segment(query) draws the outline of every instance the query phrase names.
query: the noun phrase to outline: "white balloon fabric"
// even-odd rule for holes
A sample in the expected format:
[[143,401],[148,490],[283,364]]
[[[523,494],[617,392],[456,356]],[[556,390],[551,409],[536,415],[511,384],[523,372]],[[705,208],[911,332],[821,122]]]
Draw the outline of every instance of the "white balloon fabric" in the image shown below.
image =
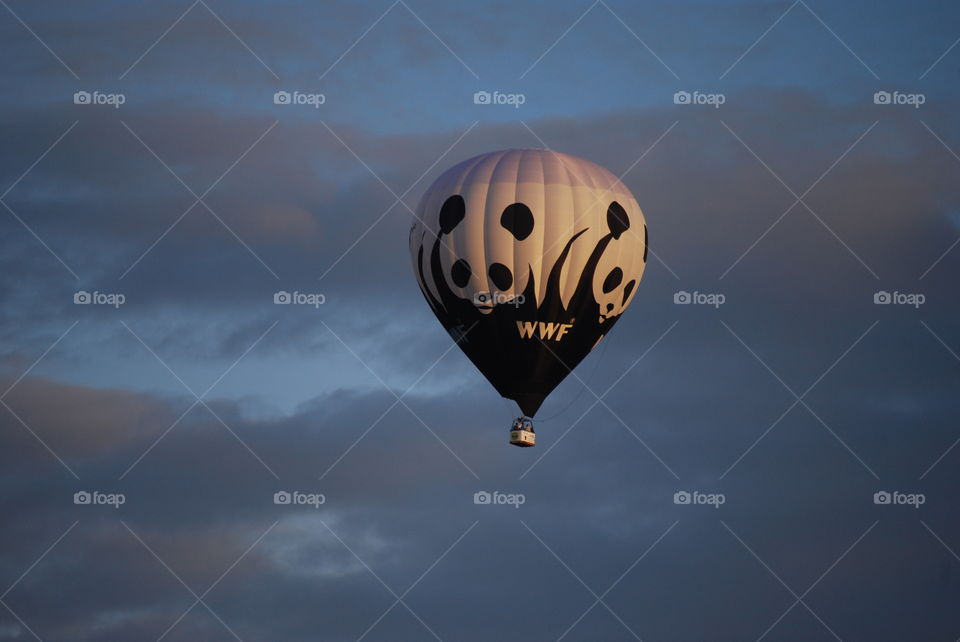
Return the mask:
[[543,400],[604,336],[634,298],[647,259],[647,230],[643,213],[631,193],[612,173],[589,161],[545,149],[510,149],[477,156],[448,169],[428,189],[421,200],[410,233],[410,251],[419,285],[435,314],[461,348],[504,397],[516,400],[525,414],[532,417]]

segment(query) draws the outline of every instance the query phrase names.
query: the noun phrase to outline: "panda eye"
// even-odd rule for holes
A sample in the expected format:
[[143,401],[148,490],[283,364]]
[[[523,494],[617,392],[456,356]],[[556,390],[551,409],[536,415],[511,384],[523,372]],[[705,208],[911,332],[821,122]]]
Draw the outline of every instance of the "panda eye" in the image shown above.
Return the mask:
[[459,259],[451,266],[451,277],[453,281],[457,286],[462,288],[466,286],[470,279],[472,272],[469,263],[463,259]]
[[488,270],[488,274],[491,280],[498,289],[502,291],[508,290],[513,285],[513,275],[508,267],[500,263],[492,263]]
[[522,203],[517,202],[507,206],[502,213],[500,221],[501,226],[506,229],[519,241],[526,239],[532,232],[534,227],[534,218],[532,213],[528,207]]
[[604,281],[602,287],[603,292],[607,294],[614,290],[622,281],[623,273],[619,267],[615,267],[610,272]]
[[644,225],[644,245],[643,262],[645,263],[647,262],[648,246],[648,231],[646,225]]

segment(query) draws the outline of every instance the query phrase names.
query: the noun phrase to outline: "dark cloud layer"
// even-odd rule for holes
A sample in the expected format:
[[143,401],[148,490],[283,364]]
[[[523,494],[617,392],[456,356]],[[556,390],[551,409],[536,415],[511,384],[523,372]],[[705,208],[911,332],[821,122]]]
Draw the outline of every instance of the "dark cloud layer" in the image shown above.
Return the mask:
[[[954,278],[958,266],[958,144],[954,10],[940,5],[785,3],[595,4],[511,3],[219,3],[103,3],[88,8],[12,2],[0,14],[7,73],[0,148],[0,438],[0,639],[139,640],[647,639],[652,640],[955,640],[960,633],[960,525],[956,509],[959,331]],[[606,342],[547,401],[538,420],[538,449],[508,449],[504,433],[513,413],[436,325],[409,272],[406,235],[418,197],[446,166],[490,149],[544,145],[593,160],[622,176],[644,209],[651,232],[651,260],[635,302]],[[324,92],[321,108],[274,105],[277,89]],[[524,92],[522,108],[473,105],[473,91]],[[273,305],[276,290],[323,293],[319,308]],[[673,104],[674,91],[723,92],[722,107]],[[72,104],[79,90],[125,93],[122,107]],[[874,91],[922,92],[923,107],[874,104]],[[324,494],[320,507],[274,504],[277,491]],[[80,291],[124,294],[121,307],[74,304]],[[673,303],[680,291],[723,294],[720,308]],[[474,504],[479,490],[523,495],[523,506]],[[923,506],[875,504],[878,491],[923,494]],[[123,506],[75,504],[81,491],[124,495]],[[924,295],[923,305],[876,305],[877,292]],[[723,495],[721,506],[675,504],[682,491]]]

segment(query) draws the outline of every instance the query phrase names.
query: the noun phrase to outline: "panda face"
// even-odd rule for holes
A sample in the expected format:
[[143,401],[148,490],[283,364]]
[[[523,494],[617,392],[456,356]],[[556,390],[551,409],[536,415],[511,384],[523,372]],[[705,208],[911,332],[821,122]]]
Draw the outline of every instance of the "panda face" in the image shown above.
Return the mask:
[[594,279],[594,295],[598,303],[601,322],[621,314],[630,302],[635,291],[638,280],[637,278],[625,278],[623,271],[618,265],[606,270],[607,261],[602,261]]
[[[472,299],[479,310],[486,312],[492,310],[495,305],[509,302],[516,298],[515,285],[520,292],[529,276],[530,265],[515,264],[513,258],[527,253],[521,244],[530,238],[536,227],[535,217],[530,209],[524,203],[516,202],[504,207],[498,218],[502,234],[509,235],[511,241],[498,243],[497,252],[502,255],[502,263],[495,254],[477,270],[466,257],[453,258],[448,270],[451,284],[468,294],[473,293]],[[440,231],[454,235],[456,227],[465,217],[460,215],[459,209],[462,198],[456,195],[445,201],[444,207],[456,210],[456,214],[445,214],[441,207]],[[514,268],[521,274],[520,284],[515,277]]]

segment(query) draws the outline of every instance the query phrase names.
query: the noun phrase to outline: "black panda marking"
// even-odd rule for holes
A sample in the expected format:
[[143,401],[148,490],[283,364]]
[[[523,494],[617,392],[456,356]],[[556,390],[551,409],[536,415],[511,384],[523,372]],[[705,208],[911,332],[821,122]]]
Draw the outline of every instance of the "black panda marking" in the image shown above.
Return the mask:
[[625,304],[633,289],[636,285],[636,280],[631,280],[625,285],[624,290],[623,297],[621,305]]
[[528,237],[532,232],[534,227],[534,218],[530,209],[522,203],[513,203],[505,208],[501,216],[500,222],[501,226],[508,230],[518,241],[522,241]]
[[492,263],[488,270],[488,275],[498,289],[502,291],[508,290],[513,285],[513,277],[512,273],[508,267],[500,263]]
[[[435,314],[456,343],[505,398],[515,399],[526,415],[533,416],[547,395],[586,355],[610,331],[623,309],[611,301],[599,302],[594,288],[598,267],[605,253],[617,236],[629,229],[629,221],[619,204],[610,204],[606,223],[609,230],[598,239],[581,267],[573,293],[565,298],[561,294],[569,289],[560,279],[574,245],[590,228],[586,227],[573,233],[550,268],[544,283],[538,284],[531,265],[522,296],[499,304],[463,297],[451,287],[463,288],[473,277],[470,265],[463,259],[445,270],[442,254],[443,234],[437,234],[428,253],[422,243],[417,253],[418,273],[421,288]],[[569,325],[567,338],[548,351],[543,342],[524,341],[521,335],[502,331],[525,319],[532,323],[557,323]],[[528,208],[516,203],[502,223],[518,239],[527,237],[515,222],[524,216],[515,214]],[[533,363],[539,378],[536,388],[529,387],[527,379],[518,375],[516,363]],[[444,226],[451,230],[462,220],[458,200],[450,198],[448,210],[452,213],[443,217]],[[516,358],[507,368],[499,358],[505,344]],[[624,301],[637,290],[635,279],[624,286]],[[428,270],[434,288],[426,287]],[[526,235],[533,231],[533,223],[528,221]],[[625,277],[621,273],[618,283]]]
[[459,195],[453,195],[446,199],[439,213],[439,223],[440,229],[443,234],[450,234],[455,227],[465,218],[465,203],[463,197]]
[[629,229],[630,225],[629,218],[623,207],[618,202],[614,201],[609,206],[607,212],[607,225],[614,239],[619,239],[623,232]]
[[457,286],[462,288],[465,287],[471,278],[472,272],[468,262],[463,259],[459,259],[451,266],[451,277],[453,281]]
[[647,262],[648,244],[648,232],[647,227],[648,226],[644,225],[644,245],[643,262],[645,263]]
[[602,289],[605,294],[607,294],[614,290],[622,281],[623,273],[619,267],[615,267],[610,272],[603,282]]

